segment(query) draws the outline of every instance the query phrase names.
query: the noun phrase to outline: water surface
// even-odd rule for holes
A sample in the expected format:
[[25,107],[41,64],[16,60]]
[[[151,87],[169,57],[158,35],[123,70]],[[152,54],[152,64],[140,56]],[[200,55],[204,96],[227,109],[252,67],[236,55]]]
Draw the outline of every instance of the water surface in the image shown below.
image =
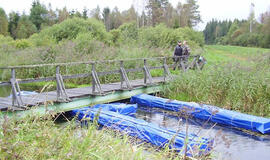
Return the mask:
[[174,116],[160,109],[155,109],[140,107],[139,108],[136,114],[136,117],[158,125],[167,128],[175,129],[176,130],[180,129],[181,131],[185,132],[186,128],[186,124],[188,121],[188,129],[189,133],[194,133],[200,136],[207,138],[214,139],[213,159],[228,160],[270,160],[270,135],[263,136],[258,134],[252,133],[248,133],[229,127],[216,125],[212,123],[207,123],[201,120],[190,119],[186,122],[185,118]]

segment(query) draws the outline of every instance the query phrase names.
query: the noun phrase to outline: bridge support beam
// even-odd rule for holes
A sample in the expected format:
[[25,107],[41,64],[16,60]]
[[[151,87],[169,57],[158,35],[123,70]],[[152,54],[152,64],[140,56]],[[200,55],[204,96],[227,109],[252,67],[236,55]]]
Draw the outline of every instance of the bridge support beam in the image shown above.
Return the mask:
[[12,89],[12,105],[13,107],[17,107],[25,109],[26,107],[24,105],[23,101],[21,97],[21,91],[17,80],[16,79],[16,75],[15,70],[13,67],[11,70],[11,77],[10,81]]
[[[129,78],[128,80],[128,76],[125,69],[124,68],[123,61],[120,61],[120,67],[121,81],[121,89],[123,89],[123,90],[127,88],[127,89],[132,90],[133,87],[132,86],[130,83]],[[125,81],[126,87],[126,88],[123,87]]]
[[164,82],[168,81],[167,80],[167,76],[169,79],[173,79],[172,78],[169,68],[167,64],[167,61],[166,56],[163,60],[163,64],[164,74]]
[[[150,84],[151,86],[153,83],[153,79],[147,64],[147,60],[145,58],[144,61],[144,68],[143,66],[144,74],[144,84],[146,85]],[[150,83],[147,83],[147,79],[149,82]]]
[[92,63],[92,69],[91,73],[92,77],[92,94],[95,95],[103,95],[104,93],[102,90],[100,81],[98,77],[98,75],[95,68],[95,63]]
[[63,79],[61,74],[60,73],[60,66],[56,66],[56,77],[57,93],[57,102],[70,102],[71,100],[68,96],[66,91]]

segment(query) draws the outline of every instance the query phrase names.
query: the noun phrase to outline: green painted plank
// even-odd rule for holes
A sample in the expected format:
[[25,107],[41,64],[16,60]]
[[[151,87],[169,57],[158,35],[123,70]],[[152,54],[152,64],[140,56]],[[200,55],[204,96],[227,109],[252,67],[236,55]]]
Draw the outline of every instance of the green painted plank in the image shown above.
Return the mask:
[[137,88],[129,91],[130,90],[120,91],[116,91],[107,95],[103,96],[93,96],[75,99],[71,102],[67,103],[59,103],[51,105],[44,105],[38,106],[29,110],[24,111],[6,112],[1,112],[0,115],[0,120],[5,114],[9,117],[24,117],[28,115],[39,115],[41,116],[51,112],[56,113],[58,113],[68,111],[86,106],[103,103],[107,103],[120,100],[126,99],[138,94],[145,93],[155,93],[161,91],[163,87],[163,85],[157,85],[153,86],[150,86]]

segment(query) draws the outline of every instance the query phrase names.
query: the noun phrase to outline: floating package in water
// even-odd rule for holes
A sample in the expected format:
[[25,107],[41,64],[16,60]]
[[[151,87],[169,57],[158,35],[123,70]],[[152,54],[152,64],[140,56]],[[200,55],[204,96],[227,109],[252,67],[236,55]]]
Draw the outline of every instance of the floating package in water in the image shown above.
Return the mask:
[[208,120],[215,123],[226,125],[230,126],[249,130],[262,133],[263,134],[270,134],[270,119],[241,113],[224,109],[219,108],[219,107],[191,102],[185,102],[157,97],[145,94],[139,94],[131,98],[131,103],[136,103],[139,105],[150,107],[154,107],[172,111],[185,113],[193,117],[204,120]]
[[[72,110],[71,114],[73,115],[71,116],[76,116],[76,112],[77,113],[84,111],[88,111],[92,109],[96,109],[104,111],[110,111],[118,113],[124,115],[129,115],[131,116],[135,114],[137,110],[137,104],[132,104],[116,103],[113,103],[109,104],[98,104],[92,107],[90,107],[90,106],[78,109]],[[83,117],[79,117],[80,120],[84,118]]]
[[[130,136],[140,139],[144,141],[163,148],[167,145],[171,148],[175,149],[177,151],[183,151],[183,147],[185,142],[186,135],[183,133],[168,129],[163,128],[151,123],[146,122],[146,121],[129,116],[118,113],[111,110],[103,109],[99,108],[107,108],[108,104],[104,104],[96,106],[79,109],[72,110],[72,115],[77,115],[79,120],[93,120],[95,116],[98,116],[97,120],[99,124],[107,127],[121,132]],[[187,152],[190,157],[196,154],[207,154],[211,149],[213,142],[205,138],[202,138],[195,135],[190,134],[188,137],[188,143]],[[119,105],[124,105],[122,104],[114,104],[112,107]]]

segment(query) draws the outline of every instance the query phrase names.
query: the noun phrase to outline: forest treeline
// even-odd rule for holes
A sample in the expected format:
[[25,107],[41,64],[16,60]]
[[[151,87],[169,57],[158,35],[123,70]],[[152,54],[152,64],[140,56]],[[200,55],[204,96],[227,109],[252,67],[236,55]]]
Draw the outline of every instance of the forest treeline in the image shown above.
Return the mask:
[[173,7],[171,3],[168,2],[168,0],[146,0],[144,8],[141,13],[138,13],[133,5],[127,10],[120,12],[118,8],[111,9],[107,7],[101,10],[99,6],[91,10],[84,8],[83,11],[71,10],[70,11],[66,8],[59,9],[53,10],[51,5],[45,6],[47,5],[42,4],[37,0],[33,0],[29,15],[24,14],[26,13],[21,14],[17,12],[12,12],[7,15],[4,10],[0,8],[0,33],[6,36],[9,35],[15,39],[29,38],[33,34],[39,32],[47,27],[61,22],[69,18],[77,17],[86,19],[89,18],[95,18],[100,21],[104,23],[107,31],[114,29],[116,29],[120,26],[125,23],[132,22],[136,22],[137,27],[151,26],[155,26],[161,23],[165,23],[167,27],[171,28],[188,27],[192,27],[198,24],[201,20],[200,14],[198,10],[199,7],[196,0],[188,0],[183,4],[179,2],[176,8]]
[[[159,37],[160,38],[166,38],[158,41],[163,42],[169,39],[174,40],[181,34],[186,35],[186,33],[177,33],[176,30],[192,30],[198,23],[202,22],[197,0],[187,0],[183,3],[179,2],[175,8],[168,0],[144,0],[145,4],[142,10],[138,14],[138,9],[132,5],[128,10],[121,11],[116,7],[112,9],[107,7],[102,9],[98,6],[91,10],[85,8],[81,11],[75,10],[69,10],[65,7],[61,9],[54,9],[50,4],[47,6],[38,0],[34,0],[30,9],[29,14],[21,13],[13,11],[7,15],[4,9],[0,8],[0,34],[15,40],[23,39],[27,39],[30,37],[38,37],[34,35],[54,25],[59,25],[65,20],[74,18],[89,19],[95,19],[105,25],[106,31],[112,34],[111,42],[119,42],[116,37],[119,37],[119,30],[123,31],[125,27],[129,27],[129,29],[135,29],[130,26],[131,22],[136,28],[132,34],[125,35],[136,37],[136,30],[143,28],[152,33],[156,32],[150,28],[153,27],[162,26],[172,30],[168,34],[172,37]],[[220,21],[213,19],[212,21],[208,22],[203,32],[205,42],[208,44],[221,44],[228,45],[251,46],[270,48],[270,11],[261,14],[259,20],[256,20],[254,14],[251,14],[247,20],[239,20],[229,21],[231,20]],[[189,38],[187,39],[197,39],[196,42],[201,41],[201,36]],[[73,28],[65,28],[70,32]],[[204,42],[199,42],[199,45],[202,46]],[[160,43],[158,42],[152,41],[148,43]],[[163,46],[168,46],[168,44],[159,44]],[[157,35],[151,35],[157,37]]]
[[212,21],[208,22],[204,30],[205,42],[208,44],[219,44],[228,45],[251,46],[267,48],[270,48],[270,9],[264,13],[260,15],[258,20],[256,20],[254,14],[250,14],[250,15],[247,20],[240,20],[236,19],[233,21],[227,20],[223,21],[219,21],[214,19]]

